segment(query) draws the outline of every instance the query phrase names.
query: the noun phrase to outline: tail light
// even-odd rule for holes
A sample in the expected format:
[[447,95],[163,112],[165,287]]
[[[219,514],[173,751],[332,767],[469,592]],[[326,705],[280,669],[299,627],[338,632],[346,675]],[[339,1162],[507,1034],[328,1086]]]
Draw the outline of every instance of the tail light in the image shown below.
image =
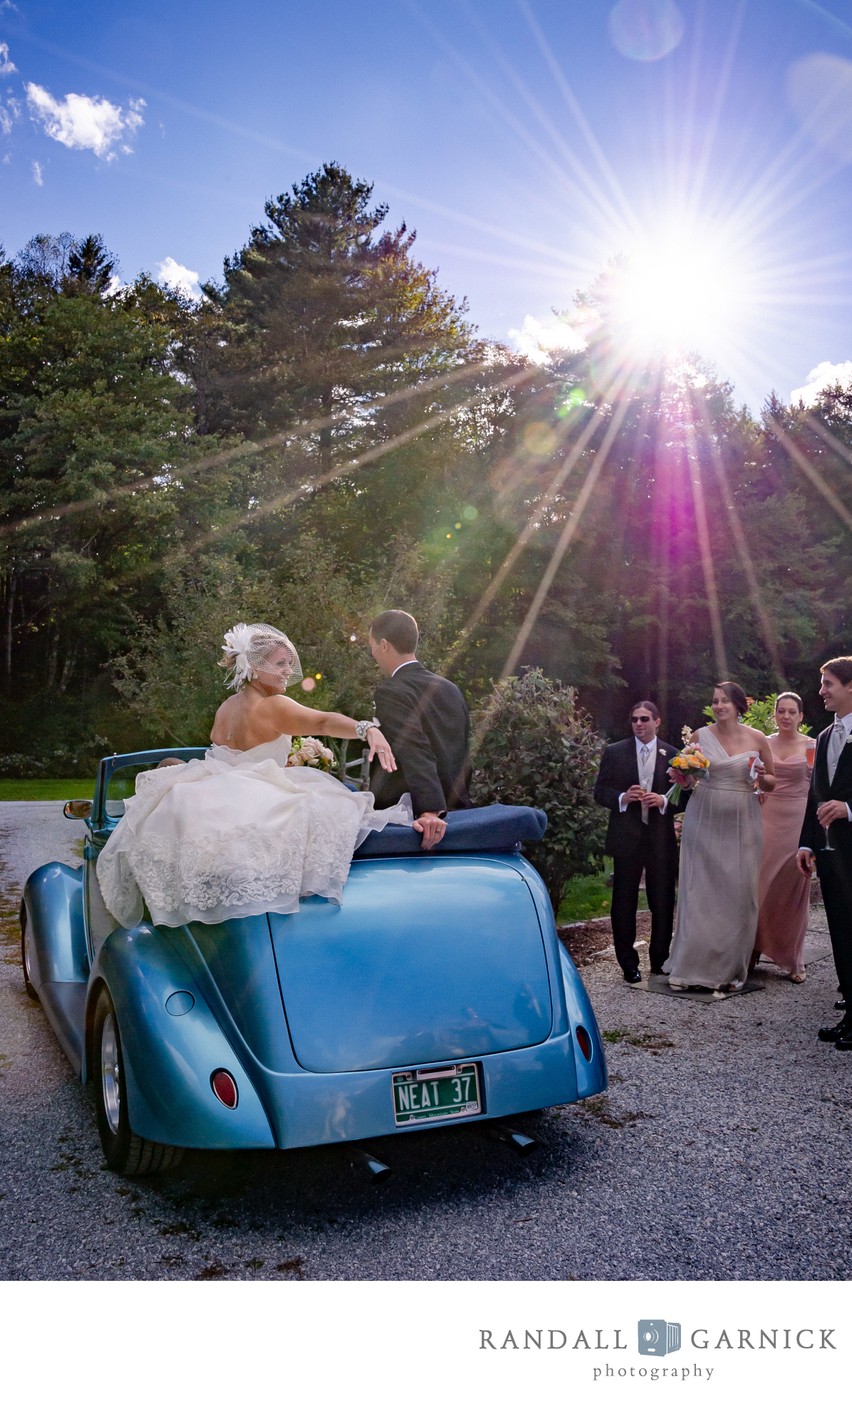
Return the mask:
[[588,1032],[582,1025],[578,1025],[575,1031],[576,1040],[583,1055],[587,1062],[591,1060],[592,1056],[592,1043],[591,1038]]
[[231,1074],[226,1069],[218,1069],[211,1074],[211,1086],[215,1095],[224,1106],[230,1109],[235,1109],[239,1101],[239,1095],[236,1082]]

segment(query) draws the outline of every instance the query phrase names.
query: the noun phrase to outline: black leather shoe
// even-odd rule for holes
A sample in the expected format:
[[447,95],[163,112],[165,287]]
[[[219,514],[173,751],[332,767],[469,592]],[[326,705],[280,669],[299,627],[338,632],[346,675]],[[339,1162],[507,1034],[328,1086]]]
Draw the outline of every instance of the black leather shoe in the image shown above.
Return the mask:
[[852,1051],[852,1029],[849,1029],[835,1041],[835,1048],[842,1051]]
[[657,976],[662,976],[665,974],[662,968],[657,968],[651,967],[651,974]]
[[834,1010],[845,1011],[847,1008],[847,1002],[844,1000],[838,1000],[834,1002]]
[[637,968],[624,969],[624,978],[627,983],[632,985],[641,982],[641,971]]
[[852,1021],[845,1019],[833,1026],[820,1028],[818,1035],[819,1040],[826,1042],[836,1042],[842,1039],[850,1039],[852,1042]]

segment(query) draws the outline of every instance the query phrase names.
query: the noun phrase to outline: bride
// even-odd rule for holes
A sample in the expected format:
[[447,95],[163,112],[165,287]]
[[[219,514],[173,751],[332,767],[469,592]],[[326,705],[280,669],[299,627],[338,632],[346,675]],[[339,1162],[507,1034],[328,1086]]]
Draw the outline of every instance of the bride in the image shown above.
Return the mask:
[[309,767],[287,765],[292,735],[315,734],[364,741],[387,772],[396,768],[392,750],[378,726],[337,713],[312,710],[285,697],[287,686],[303,678],[297,652],[287,635],[268,624],[238,624],[225,634],[221,664],[229,669],[232,695],[218,707],[211,732],[212,745],[203,759],[168,765],[137,777],[136,792],[97,861],[97,877],[108,911],[126,928],[140,922],[145,904],[155,925],[179,926],[191,921],[212,923],[267,912],[297,912],[300,897],[316,895],[340,904],[354,850],[367,834],[390,823],[412,824],[412,814],[406,798],[391,809],[375,811],[373,794],[353,792],[333,777]]

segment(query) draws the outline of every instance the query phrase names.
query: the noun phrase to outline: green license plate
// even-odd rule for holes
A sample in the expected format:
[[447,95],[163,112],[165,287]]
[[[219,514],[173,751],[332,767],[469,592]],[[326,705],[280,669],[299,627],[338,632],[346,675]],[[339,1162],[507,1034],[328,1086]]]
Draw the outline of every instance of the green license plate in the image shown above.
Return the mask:
[[465,1063],[439,1069],[426,1069],[402,1072],[392,1075],[392,1082],[395,1122],[398,1127],[476,1115],[481,1112],[478,1066],[474,1063]]

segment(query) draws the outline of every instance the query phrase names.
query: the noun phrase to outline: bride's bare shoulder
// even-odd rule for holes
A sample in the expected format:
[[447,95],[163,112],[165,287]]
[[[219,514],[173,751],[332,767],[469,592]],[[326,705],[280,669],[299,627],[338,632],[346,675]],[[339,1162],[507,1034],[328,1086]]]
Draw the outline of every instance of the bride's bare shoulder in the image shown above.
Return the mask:
[[210,739],[215,744],[224,744],[228,731],[228,723],[232,719],[234,711],[234,698],[228,698],[220,704],[216,712],[210,733]]

